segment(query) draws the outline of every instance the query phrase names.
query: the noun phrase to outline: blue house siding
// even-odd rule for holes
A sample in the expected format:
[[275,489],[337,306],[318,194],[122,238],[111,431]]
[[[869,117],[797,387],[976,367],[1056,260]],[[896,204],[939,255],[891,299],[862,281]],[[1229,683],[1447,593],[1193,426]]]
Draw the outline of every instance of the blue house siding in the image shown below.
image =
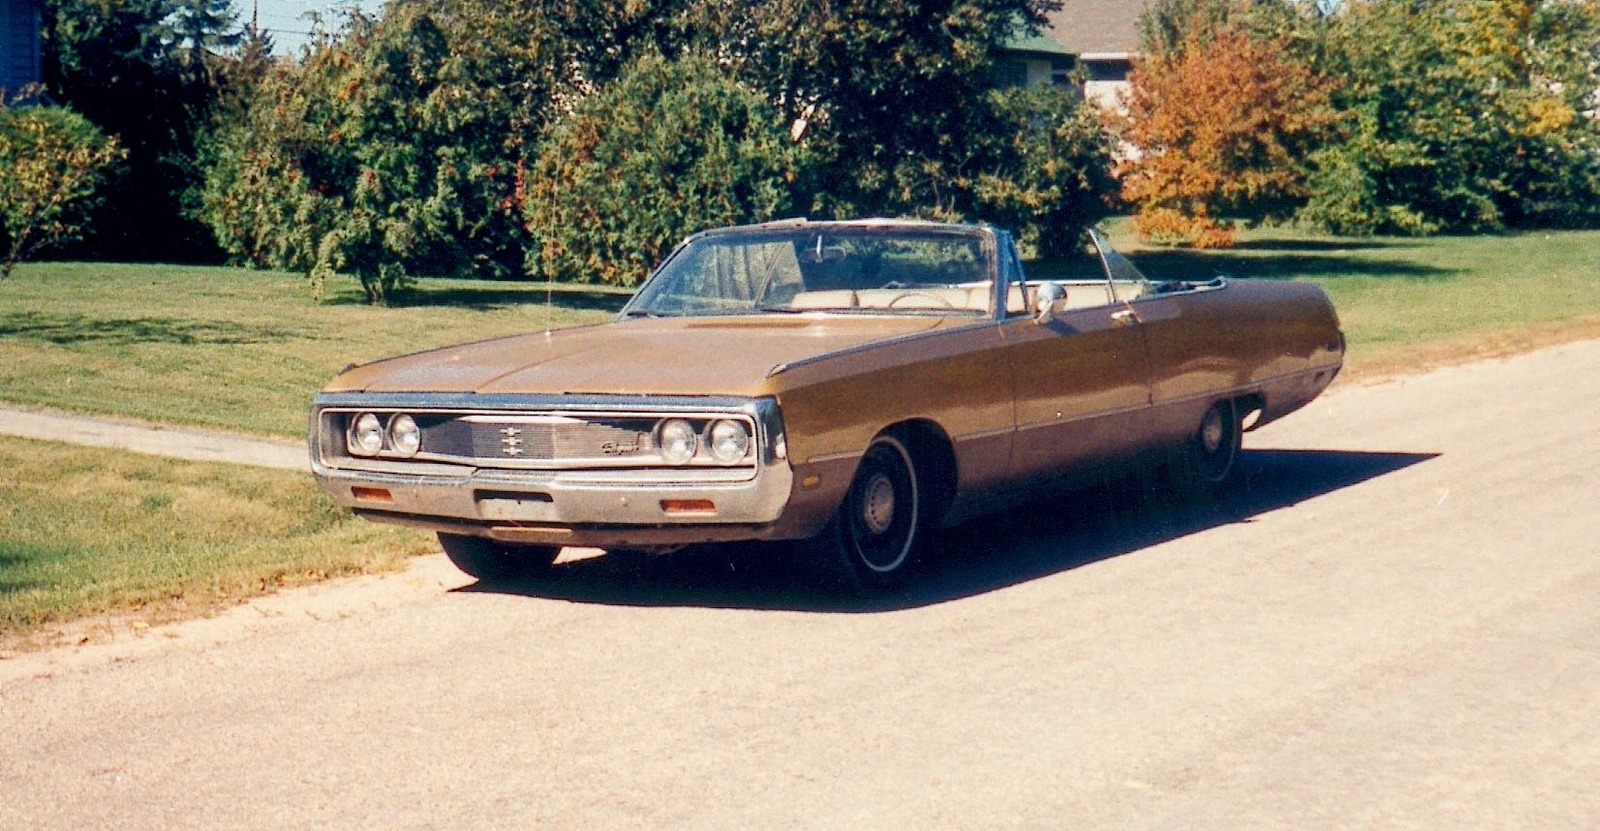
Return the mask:
[[25,86],[40,81],[40,8],[35,0],[0,0],[0,89],[8,99]]

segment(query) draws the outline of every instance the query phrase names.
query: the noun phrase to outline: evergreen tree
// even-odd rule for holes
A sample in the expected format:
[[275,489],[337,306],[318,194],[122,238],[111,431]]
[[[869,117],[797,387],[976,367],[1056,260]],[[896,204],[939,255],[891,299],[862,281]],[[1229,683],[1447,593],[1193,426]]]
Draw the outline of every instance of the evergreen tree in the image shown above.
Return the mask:
[[246,39],[246,32],[239,27],[238,16],[233,7],[232,0],[173,0],[173,8],[167,22],[168,37],[179,52],[180,61],[189,76],[190,83],[206,80],[217,57],[236,49]]
[[[226,43],[230,18],[218,11],[227,5],[210,0],[44,0],[44,82],[51,99],[70,106],[117,140],[127,150],[126,171],[105,192],[106,206],[74,255],[133,260],[201,260],[215,257],[215,245],[203,227],[185,218],[182,199],[191,178],[195,130],[207,117],[218,91],[199,53]],[[202,8],[207,13],[197,17],[189,12]]]

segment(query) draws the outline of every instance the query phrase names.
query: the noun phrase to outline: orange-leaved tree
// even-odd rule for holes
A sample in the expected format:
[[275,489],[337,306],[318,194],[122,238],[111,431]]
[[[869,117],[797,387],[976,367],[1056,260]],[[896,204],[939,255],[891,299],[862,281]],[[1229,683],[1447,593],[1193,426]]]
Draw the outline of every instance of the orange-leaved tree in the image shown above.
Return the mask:
[[1294,57],[1291,33],[1252,30],[1242,16],[1214,27],[1196,17],[1174,49],[1149,56],[1133,72],[1122,136],[1131,149],[1119,167],[1123,199],[1135,208],[1134,224],[1143,239],[1202,247],[1225,247],[1233,244],[1234,220],[1254,221],[1285,217],[1305,196],[1306,157],[1337,117],[1328,100],[1334,84]]

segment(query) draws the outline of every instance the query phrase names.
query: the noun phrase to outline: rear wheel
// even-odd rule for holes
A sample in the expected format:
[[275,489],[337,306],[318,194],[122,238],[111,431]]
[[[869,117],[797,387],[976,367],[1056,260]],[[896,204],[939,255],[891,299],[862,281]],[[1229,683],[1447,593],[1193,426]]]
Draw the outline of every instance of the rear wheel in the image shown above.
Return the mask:
[[1231,400],[1215,402],[1204,414],[1196,431],[1189,440],[1186,450],[1186,475],[1192,490],[1200,494],[1218,494],[1235,482],[1242,443],[1242,432],[1237,403]]
[[509,545],[485,538],[465,535],[442,533],[437,534],[440,545],[449,559],[463,572],[481,580],[505,580],[531,577],[548,573],[560,551],[559,546]]
[[886,434],[875,439],[865,452],[839,511],[815,543],[817,556],[839,576],[844,588],[857,593],[868,594],[884,590],[901,582],[927,546],[932,524],[929,507],[913,456],[899,438]]

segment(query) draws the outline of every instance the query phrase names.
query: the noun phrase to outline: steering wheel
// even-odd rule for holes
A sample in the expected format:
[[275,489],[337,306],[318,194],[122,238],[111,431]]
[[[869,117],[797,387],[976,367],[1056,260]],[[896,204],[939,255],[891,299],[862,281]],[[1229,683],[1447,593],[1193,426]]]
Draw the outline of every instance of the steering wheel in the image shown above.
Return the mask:
[[949,299],[929,292],[917,291],[909,291],[896,296],[885,305],[885,309],[894,309],[900,302],[912,297],[924,297],[932,299],[938,302],[946,309],[954,310],[955,306]]

